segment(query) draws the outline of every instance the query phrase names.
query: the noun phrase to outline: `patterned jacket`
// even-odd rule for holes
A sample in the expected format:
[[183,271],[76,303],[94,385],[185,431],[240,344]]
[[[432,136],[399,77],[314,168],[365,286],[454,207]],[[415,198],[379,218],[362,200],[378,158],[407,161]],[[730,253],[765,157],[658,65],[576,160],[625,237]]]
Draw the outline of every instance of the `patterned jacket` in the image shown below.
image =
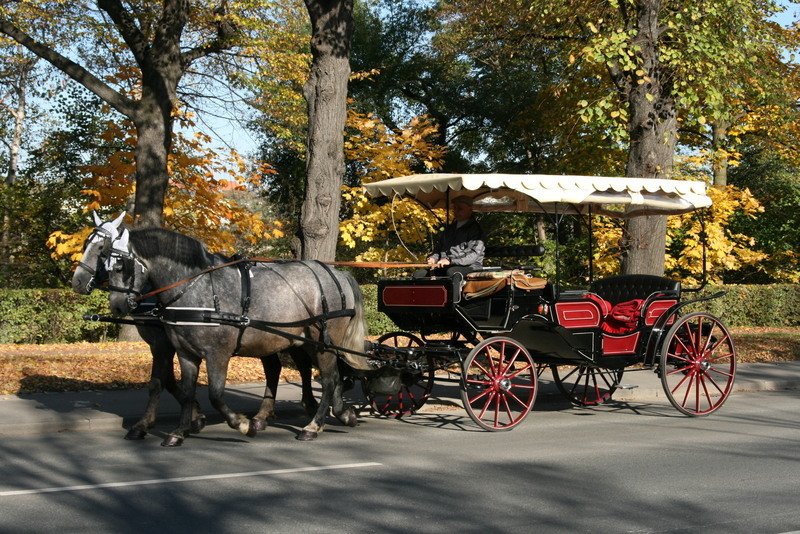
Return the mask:
[[451,264],[457,266],[467,266],[473,269],[478,269],[482,266],[485,250],[485,235],[479,224],[474,218],[470,218],[466,223],[459,228],[456,221],[449,224],[438,238],[434,252],[429,256],[436,261],[445,258],[449,259]]

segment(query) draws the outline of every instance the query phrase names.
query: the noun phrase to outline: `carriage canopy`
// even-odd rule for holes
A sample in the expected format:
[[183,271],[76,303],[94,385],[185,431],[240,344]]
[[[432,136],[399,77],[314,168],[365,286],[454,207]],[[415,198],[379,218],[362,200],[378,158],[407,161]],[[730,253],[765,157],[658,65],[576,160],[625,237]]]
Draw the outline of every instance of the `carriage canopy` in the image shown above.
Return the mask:
[[583,214],[593,213],[619,217],[646,215],[668,215],[679,214],[710,206],[712,202],[706,193],[706,183],[698,181],[589,176],[522,174],[418,174],[389,179],[365,185],[368,194],[374,197],[411,196],[430,208],[444,208],[450,196],[468,196],[474,199],[473,207],[478,211],[504,211]]

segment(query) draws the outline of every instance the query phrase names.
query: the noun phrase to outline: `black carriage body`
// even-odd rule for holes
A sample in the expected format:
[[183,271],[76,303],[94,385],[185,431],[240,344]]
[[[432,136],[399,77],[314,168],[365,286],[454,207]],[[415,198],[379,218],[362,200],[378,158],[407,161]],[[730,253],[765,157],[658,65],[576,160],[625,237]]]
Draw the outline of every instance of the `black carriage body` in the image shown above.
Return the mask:
[[498,286],[494,291],[474,296],[462,291],[463,279],[458,276],[454,278],[441,277],[414,279],[382,280],[378,282],[378,310],[384,313],[402,330],[420,332],[424,335],[439,333],[462,333],[470,337],[472,333],[488,333],[509,332],[522,317],[535,312],[538,306],[544,302],[543,295],[546,289],[536,290],[522,289],[511,283],[506,284],[498,277]]
[[[477,334],[504,334],[517,341],[527,349],[538,363],[588,365],[619,370],[634,363],[653,364],[661,337],[672,321],[680,300],[680,282],[667,278],[645,275],[623,275],[596,281],[586,291],[563,291],[556,295],[550,283],[537,290],[523,290],[511,283],[484,295],[472,293],[461,289],[465,284],[459,276],[453,279],[447,277],[380,281],[378,285],[378,310],[387,314],[402,330],[420,332],[424,335],[435,333],[460,333],[469,338]],[[642,300],[640,315],[635,325],[624,331],[610,331],[605,321],[614,306],[635,299]]]

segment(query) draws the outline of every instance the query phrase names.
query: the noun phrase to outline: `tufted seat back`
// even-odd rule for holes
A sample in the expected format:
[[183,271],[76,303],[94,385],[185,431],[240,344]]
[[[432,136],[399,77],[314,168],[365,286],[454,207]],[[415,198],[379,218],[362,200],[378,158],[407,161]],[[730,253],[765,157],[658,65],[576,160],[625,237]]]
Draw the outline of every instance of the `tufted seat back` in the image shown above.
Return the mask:
[[650,275],[620,275],[594,281],[590,287],[590,291],[597,294],[612,304],[616,304],[635,299],[645,299],[651,294],[658,291],[676,291],[679,298],[681,287],[680,281],[674,280],[668,278]]

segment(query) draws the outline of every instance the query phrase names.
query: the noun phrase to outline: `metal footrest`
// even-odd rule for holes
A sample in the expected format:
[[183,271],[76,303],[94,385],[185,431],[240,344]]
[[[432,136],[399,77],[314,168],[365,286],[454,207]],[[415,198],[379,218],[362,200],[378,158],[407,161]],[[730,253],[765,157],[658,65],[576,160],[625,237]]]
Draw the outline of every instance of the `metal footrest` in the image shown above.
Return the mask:
[[621,384],[617,385],[618,389],[626,390],[630,390],[634,389],[638,387],[638,384]]

